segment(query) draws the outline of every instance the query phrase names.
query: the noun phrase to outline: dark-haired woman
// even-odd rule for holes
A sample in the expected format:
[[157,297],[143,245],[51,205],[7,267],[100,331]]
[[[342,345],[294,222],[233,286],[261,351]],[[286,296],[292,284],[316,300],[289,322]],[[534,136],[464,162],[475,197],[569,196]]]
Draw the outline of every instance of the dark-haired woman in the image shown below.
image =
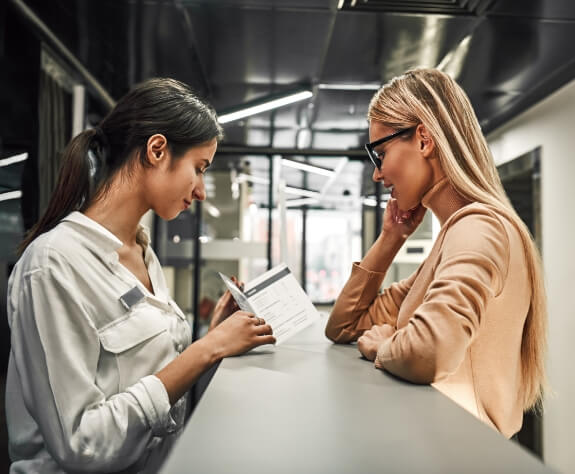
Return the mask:
[[[196,199],[205,200],[204,174],[213,159],[221,132],[215,113],[182,83],[168,79],[154,79],[138,85],[122,99],[96,129],[80,133],[67,147],[58,185],[45,213],[23,242],[22,254],[10,278],[8,310],[12,341],[7,386],[6,403],[13,473],[97,472],[155,472],[183,426],[188,390],[201,373],[218,360],[275,341],[269,326],[252,314],[238,311],[226,319],[227,314],[215,315],[222,323],[211,329],[205,337],[191,345],[190,328],[182,312],[170,297],[159,262],[149,244],[148,232],[138,223],[150,208],[165,220],[173,219]],[[228,313],[231,305],[222,303],[219,308]]]

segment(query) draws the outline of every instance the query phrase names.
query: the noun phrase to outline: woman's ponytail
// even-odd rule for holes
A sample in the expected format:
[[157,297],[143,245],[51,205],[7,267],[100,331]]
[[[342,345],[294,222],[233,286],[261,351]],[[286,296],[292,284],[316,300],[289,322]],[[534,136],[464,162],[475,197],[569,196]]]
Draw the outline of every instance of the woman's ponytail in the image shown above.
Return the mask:
[[106,142],[100,129],[90,129],[79,134],[70,141],[63,153],[63,158],[56,187],[51,196],[48,206],[40,219],[28,232],[18,248],[18,253],[22,254],[29,244],[38,236],[52,229],[60,220],[73,211],[83,209],[91,199],[96,189],[95,183],[102,174],[105,161]]

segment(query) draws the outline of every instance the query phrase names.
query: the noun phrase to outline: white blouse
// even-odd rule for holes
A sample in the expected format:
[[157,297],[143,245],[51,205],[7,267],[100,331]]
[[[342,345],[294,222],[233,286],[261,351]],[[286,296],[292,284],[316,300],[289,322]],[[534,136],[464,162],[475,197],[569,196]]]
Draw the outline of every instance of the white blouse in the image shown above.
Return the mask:
[[169,295],[160,264],[149,244],[148,232],[141,227],[137,239],[145,247],[145,261],[154,291],[153,296],[130,271],[120,263],[117,251],[123,243],[105,228],[81,213],[73,212],[53,229],[35,239],[15,266],[8,284],[8,316],[11,329],[11,349],[7,382],[6,405],[12,473],[111,472],[155,472],[183,427],[187,401],[185,396],[171,407],[164,385],[154,374],[180,354],[191,342],[191,329],[184,315]]

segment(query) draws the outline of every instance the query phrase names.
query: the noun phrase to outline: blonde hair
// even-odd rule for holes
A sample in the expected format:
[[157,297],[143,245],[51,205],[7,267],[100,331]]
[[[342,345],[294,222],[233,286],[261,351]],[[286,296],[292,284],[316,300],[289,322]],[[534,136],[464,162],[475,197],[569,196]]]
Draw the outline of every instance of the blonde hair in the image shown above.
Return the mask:
[[547,315],[544,282],[540,254],[527,228],[513,208],[504,190],[492,157],[468,97],[458,84],[446,74],[434,69],[416,69],[394,79],[375,94],[369,106],[368,119],[398,130],[423,124],[433,138],[441,166],[453,188],[467,201],[484,203],[499,209],[512,221],[519,231],[525,249],[529,279],[532,288],[530,306],[523,329],[521,350],[523,385],[523,409],[540,408],[544,389],[546,385],[545,366]]

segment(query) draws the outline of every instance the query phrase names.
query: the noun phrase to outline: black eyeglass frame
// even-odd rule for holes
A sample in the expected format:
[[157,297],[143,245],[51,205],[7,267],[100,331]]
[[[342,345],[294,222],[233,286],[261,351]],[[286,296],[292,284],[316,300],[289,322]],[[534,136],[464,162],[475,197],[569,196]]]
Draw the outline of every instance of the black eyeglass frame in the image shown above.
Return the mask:
[[412,131],[416,127],[410,127],[405,129],[402,129],[389,135],[364,145],[370,159],[374,165],[377,169],[381,169],[383,159],[378,156],[383,153],[378,153],[374,148],[397,137]]

